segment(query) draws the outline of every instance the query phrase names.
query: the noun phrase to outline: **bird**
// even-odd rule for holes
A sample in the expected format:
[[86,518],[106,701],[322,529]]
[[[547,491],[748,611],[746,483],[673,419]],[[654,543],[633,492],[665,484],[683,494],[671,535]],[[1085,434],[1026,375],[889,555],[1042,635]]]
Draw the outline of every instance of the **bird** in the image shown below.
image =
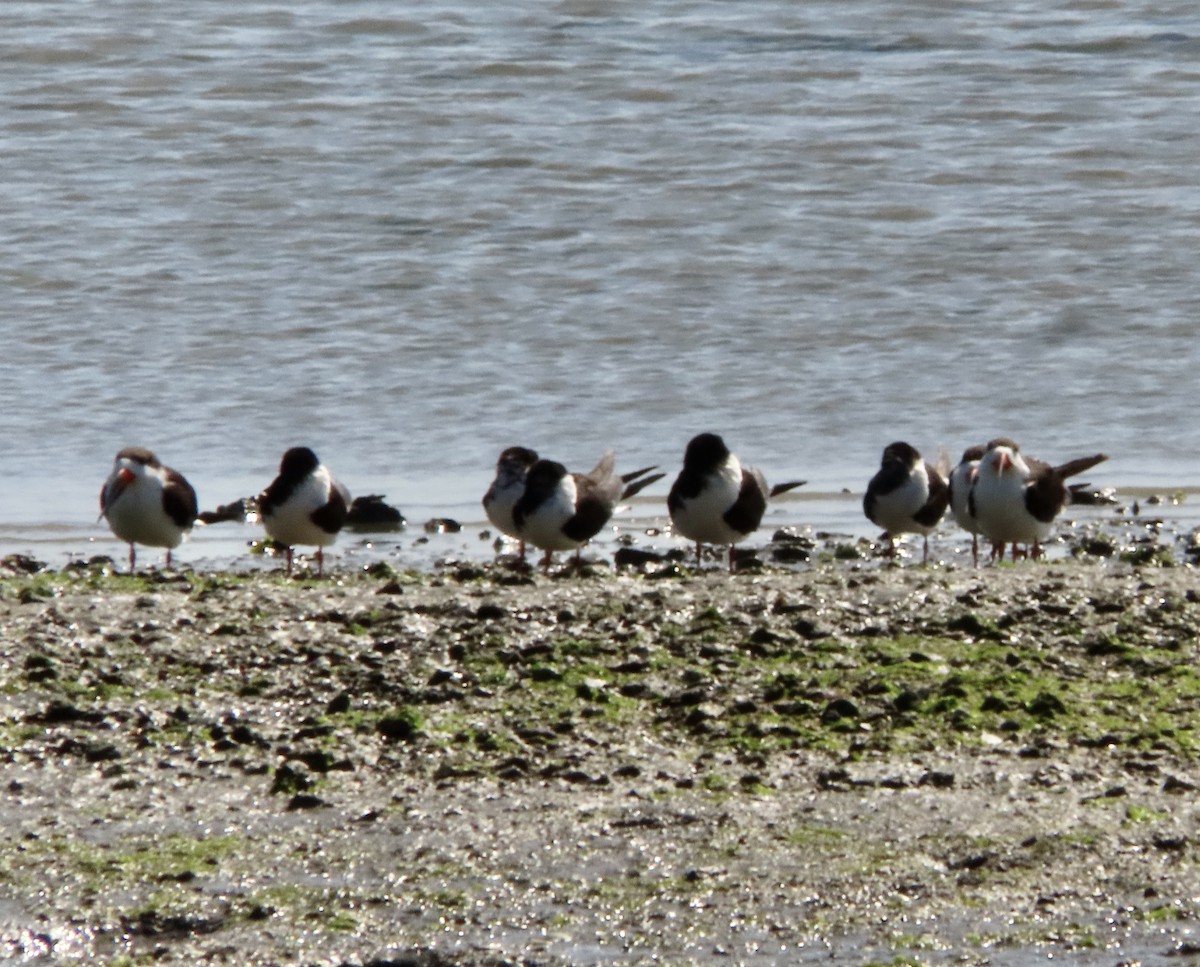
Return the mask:
[[904,533],[917,533],[924,537],[923,563],[928,560],[928,536],[941,520],[948,506],[950,494],[946,481],[936,468],[922,459],[918,451],[905,441],[890,443],[883,451],[880,469],[869,482],[863,501],[864,512],[868,519],[883,529],[888,540],[890,554],[895,554],[895,536]]
[[511,510],[517,539],[533,544],[544,552],[542,566],[548,570],[554,551],[575,550],[578,565],[582,546],[604,527],[619,501],[631,497],[664,475],[646,475],[652,468],[646,468],[621,477],[614,472],[615,454],[610,449],[600,459],[596,466],[586,474],[569,472],[561,462],[544,459],[537,459],[527,470],[523,491]]
[[667,502],[669,515],[675,532],[696,544],[696,564],[700,566],[702,546],[706,544],[729,546],[729,570],[735,569],[735,545],[745,539],[759,527],[769,499],[803,484],[807,481],[792,481],[769,488],[763,474],[756,469],[742,465],[737,457],[729,450],[722,437],[712,432],[703,432],[693,437],[686,446],[682,467],[669,492]]
[[524,562],[526,555],[525,542],[520,538],[513,517],[513,510],[524,492],[528,471],[539,459],[537,452],[531,449],[519,446],[505,448],[500,454],[496,466],[496,476],[482,498],[482,504],[489,521],[504,534],[519,541],[519,559]]
[[986,451],[986,447],[982,445],[974,445],[965,450],[960,461],[948,476],[949,496],[949,507],[957,523],[972,536],[972,554],[974,566],[978,566],[978,542],[979,526],[970,510],[969,499],[970,489],[976,476],[979,463]]
[[178,471],[163,465],[151,450],[141,447],[127,447],[117,452],[113,468],[100,493],[101,517],[106,518],[113,533],[121,540],[129,543],[130,572],[134,572],[136,560],[135,544],[166,548],[166,565],[170,568],[172,561],[171,551],[180,544],[191,529],[198,513],[198,504],[195,490]]
[[1004,544],[1011,544],[1014,558],[1017,544],[1031,545],[1031,557],[1037,559],[1042,555],[1041,545],[1051,534],[1054,521],[1072,497],[1066,480],[1108,459],[1107,454],[1099,453],[1052,466],[1040,460],[1025,457],[1012,439],[1001,437],[989,441],[969,494],[970,509],[983,535],[993,543],[993,559],[997,549],[1002,560]]
[[317,546],[318,575],[323,575],[323,547],[334,543],[347,518],[350,499],[349,491],[335,479],[310,448],[301,446],[288,449],[282,457],[278,475],[258,497],[260,517],[267,534],[286,548],[286,573],[291,576],[293,561],[293,546]]

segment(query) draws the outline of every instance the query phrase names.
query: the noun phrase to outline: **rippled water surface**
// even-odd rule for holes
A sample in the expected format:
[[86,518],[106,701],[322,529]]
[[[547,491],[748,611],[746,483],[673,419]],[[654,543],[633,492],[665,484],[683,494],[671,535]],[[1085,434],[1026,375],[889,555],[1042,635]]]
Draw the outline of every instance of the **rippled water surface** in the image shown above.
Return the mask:
[[1,402],[6,472],[0,485],[0,523],[10,531],[94,526],[97,491],[119,446],[144,443],[189,476],[207,507],[256,490],[269,480],[286,445],[309,443],[356,492],[385,492],[413,517],[475,514],[498,450],[519,441],[581,469],[611,445],[627,467],[659,461],[673,471],[691,434],[713,428],[772,478],[805,477],[817,491],[862,490],[886,442],[905,437],[929,455],[1005,432],[1049,460],[1103,449],[1113,455],[1096,482],[1145,487],[1193,484],[1200,430],[1196,416],[1200,19],[1191,3],[1079,2],[1003,4],[828,2],[472,3],[8,0],[0,6]]

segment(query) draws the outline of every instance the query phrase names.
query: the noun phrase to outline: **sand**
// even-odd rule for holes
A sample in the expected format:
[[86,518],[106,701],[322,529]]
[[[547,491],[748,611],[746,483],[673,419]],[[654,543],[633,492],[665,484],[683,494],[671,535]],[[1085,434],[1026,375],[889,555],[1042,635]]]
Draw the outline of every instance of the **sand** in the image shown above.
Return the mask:
[[268,574],[115,574],[103,561],[51,573],[14,558],[0,574],[3,799],[0,854],[0,958],[54,962],[298,964],[1029,964],[1053,958],[1079,964],[1179,964],[1198,952],[1197,789],[1200,785],[1200,609],[1194,568],[1140,566],[1110,556],[979,568],[830,560],[791,569],[769,566],[737,574],[651,565],[649,574],[598,567],[548,576],[491,565],[402,573],[384,564],[319,580]]

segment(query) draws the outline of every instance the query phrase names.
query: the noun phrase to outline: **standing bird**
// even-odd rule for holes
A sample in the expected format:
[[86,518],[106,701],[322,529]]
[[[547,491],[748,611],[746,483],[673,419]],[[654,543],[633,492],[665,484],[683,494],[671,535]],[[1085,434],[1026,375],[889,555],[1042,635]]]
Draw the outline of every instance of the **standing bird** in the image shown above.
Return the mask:
[[982,534],[999,548],[999,557],[1003,559],[1003,544],[1012,544],[1014,558],[1017,544],[1031,544],[1031,556],[1035,559],[1041,556],[1041,545],[1051,534],[1054,521],[1071,498],[1066,480],[1108,459],[1107,455],[1100,453],[1055,466],[1022,455],[1017,444],[1008,438],[997,438],[988,444],[969,495],[970,507]]
[[482,499],[482,504],[489,521],[502,533],[519,541],[519,556],[521,561],[525,560],[526,552],[525,543],[520,536],[513,518],[513,510],[525,491],[526,481],[529,470],[539,459],[538,454],[531,449],[516,446],[506,448],[499,456],[496,466],[496,476]]
[[[525,540],[521,536],[513,517],[515,506],[524,494],[529,470],[539,459],[538,454],[530,449],[518,446],[506,448],[499,456],[496,467],[496,476],[482,499],[482,504],[489,521],[504,534],[519,541],[519,558],[523,562],[526,556]],[[633,485],[625,488],[621,495],[622,499],[632,496],[649,484],[661,478],[662,474],[643,480],[655,467],[651,466],[623,474],[619,477],[623,484]]]
[[283,456],[278,475],[258,497],[261,519],[268,536],[286,547],[286,573],[291,576],[293,560],[293,545],[317,546],[318,575],[323,575],[323,547],[334,543],[347,518],[350,496],[346,488],[334,479],[312,450],[305,446],[288,449]]
[[170,568],[172,561],[171,550],[179,545],[192,527],[199,511],[195,491],[180,473],[161,464],[153,452],[143,447],[129,447],[121,450],[116,456],[113,469],[100,493],[101,516],[106,518],[113,533],[121,540],[130,543],[130,572],[134,571],[136,558],[135,544],[167,548],[166,565]]
[[972,553],[974,566],[978,567],[978,544],[979,526],[970,508],[970,491],[976,476],[979,464],[986,451],[985,446],[973,446],[965,450],[959,463],[950,474],[948,480],[950,509],[957,523],[972,536]]
[[578,564],[583,545],[600,531],[611,517],[618,501],[631,497],[664,475],[660,474],[645,476],[651,467],[622,476],[614,474],[615,454],[610,450],[604,454],[596,466],[587,474],[569,473],[561,463],[540,458],[529,467],[523,492],[513,507],[512,516],[518,538],[533,544],[544,551],[542,567],[549,568],[554,550],[575,550]]
[[948,506],[950,494],[948,485],[936,468],[924,461],[917,450],[906,442],[894,442],[884,449],[880,469],[871,480],[864,495],[863,506],[866,517],[884,530],[889,542],[889,554],[895,554],[895,536],[904,533],[918,533],[924,537],[923,563],[928,561],[928,536],[942,518]]
[[672,486],[666,503],[675,532],[696,543],[696,564],[700,565],[702,544],[729,546],[729,570],[735,569],[735,545],[746,538],[759,527],[769,499],[801,485],[806,481],[791,481],[769,489],[762,473],[756,469],[743,466],[718,434],[705,432],[693,437],[686,447],[682,469]]

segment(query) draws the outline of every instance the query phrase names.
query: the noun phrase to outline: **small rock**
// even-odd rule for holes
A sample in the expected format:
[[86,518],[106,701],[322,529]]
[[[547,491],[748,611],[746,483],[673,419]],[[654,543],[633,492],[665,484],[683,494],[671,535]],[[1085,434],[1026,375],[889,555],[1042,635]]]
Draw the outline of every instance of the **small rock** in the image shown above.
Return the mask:
[[286,808],[289,811],[304,810],[323,807],[327,805],[326,801],[316,795],[304,793],[296,793],[289,801]]
[[1152,841],[1155,848],[1163,851],[1174,852],[1181,852],[1186,849],[1189,842],[1188,836],[1181,834],[1176,835],[1156,835]]
[[831,701],[827,704],[821,715],[822,724],[830,724],[842,719],[856,720],[861,716],[858,706],[850,700],[845,698],[840,698]]
[[660,564],[664,559],[662,554],[647,550],[630,547],[620,547],[614,554],[614,564],[618,569],[623,567],[644,568],[652,564]]
[[458,521],[447,518],[435,518],[426,522],[424,526],[425,533],[434,534],[451,534],[461,532],[462,526]]
[[348,511],[346,523],[350,528],[360,531],[390,531],[402,529],[407,523],[402,513],[385,502],[383,495],[368,495],[355,497]]
[[1194,792],[1200,787],[1189,781],[1181,779],[1177,777],[1168,775],[1165,779],[1161,790],[1166,793],[1178,794]]

